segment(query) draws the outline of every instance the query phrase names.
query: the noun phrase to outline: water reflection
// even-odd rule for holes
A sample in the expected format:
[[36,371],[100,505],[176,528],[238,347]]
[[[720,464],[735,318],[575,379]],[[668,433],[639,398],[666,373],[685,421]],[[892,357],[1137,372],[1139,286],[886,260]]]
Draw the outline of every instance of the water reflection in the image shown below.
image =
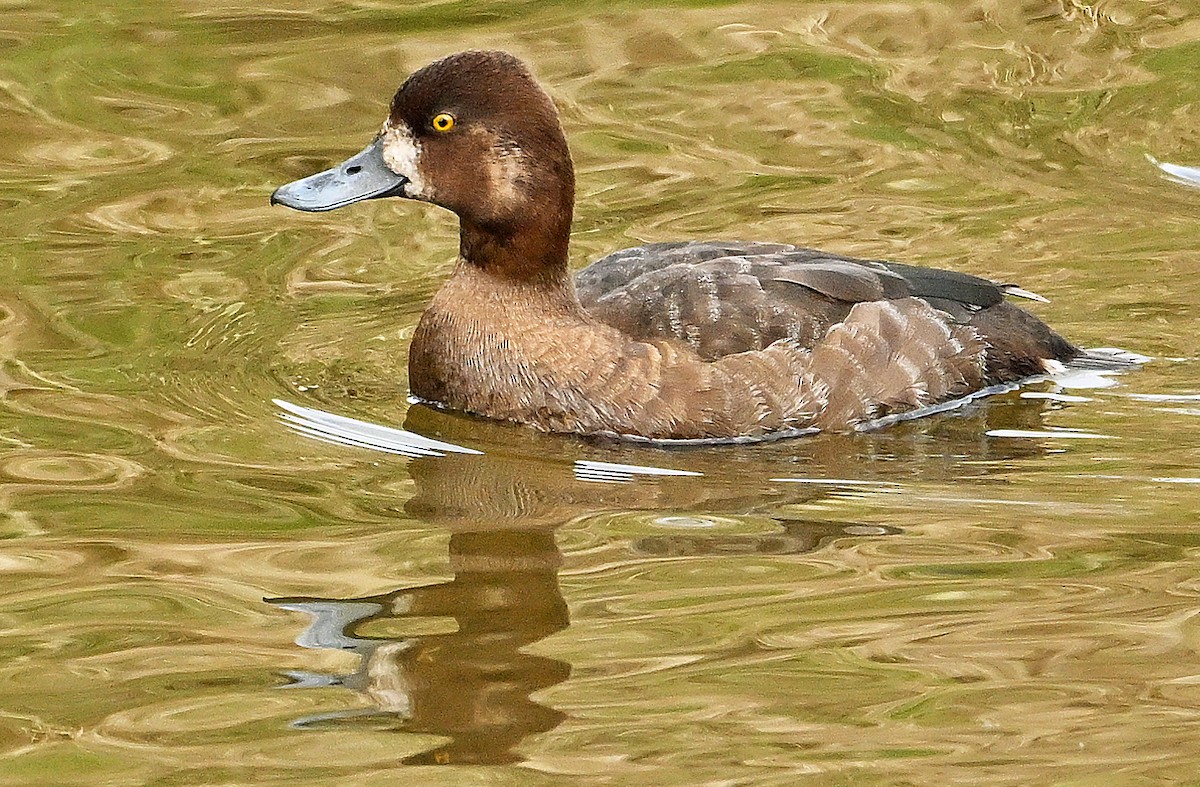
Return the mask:
[[838,538],[852,536],[858,537],[896,535],[902,532],[899,528],[887,526],[804,520],[778,520],[783,532],[746,535],[697,535],[692,533],[645,537],[634,540],[629,548],[636,554],[663,557],[710,555],[794,555],[813,551]]
[[[300,730],[365,725],[371,729],[442,736],[446,741],[402,760],[405,764],[500,764],[521,761],[521,741],[559,726],[566,714],[533,698],[535,693],[568,680],[572,666],[563,660],[527,653],[527,647],[567,628],[570,614],[557,577],[564,560],[555,536],[562,525],[601,511],[652,511],[651,531],[628,535],[623,549],[626,561],[804,554],[843,538],[878,538],[903,532],[893,525],[797,516],[795,507],[835,497],[897,494],[912,462],[862,461],[864,453],[878,459],[923,456],[933,475],[987,472],[989,466],[1045,453],[1039,441],[991,440],[989,430],[1042,428],[1046,411],[1067,406],[1055,400],[1010,397],[952,416],[871,434],[812,438],[752,449],[662,450],[622,447],[540,435],[530,431],[413,406],[404,424],[405,441],[426,440],[444,450],[421,453],[404,468],[416,485],[404,513],[449,531],[450,581],[353,598],[272,598],[271,605],[312,615],[312,621],[295,641],[302,647],[355,653],[358,668],[342,676],[290,673],[293,688],[341,686],[356,693],[369,707],[313,714],[292,721]],[[721,530],[722,515],[758,517],[752,533]],[[311,422],[336,423],[319,412],[290,406],[288,411]],[[479,447],[470,453],[445,449],[463,442]],[[941,461],[933,462],[929,441],[941,445]],[[605,455],[614,462],[580,457]]]
[[[525,737],[555,728],[565,715],[530,698],[532,693],[567,680],[571,667],[563,661],[522,652],[525,647],[567,627],[569,614],[556,577],[562,559],[551,532],[535,530],[494,530],[452,534],[449,551],[454,580],[375,596],[346,599],[294,598],[268,600],[281,608],[308,612],[314,620],[296,642],[303,647],[352,651],[361,658],[355,673],[334,677],[294,674],[295,688],[338,684],[360,693],[373,707],[370,711],[325,713],[296,720],[296,727],[383,723],[399,731],[447,736],[448,742],[402,760],[406,764],[502,764],[521,760],[514,749]],[[412,635],[412,627],[434,620],[453,621],[454,631]]]

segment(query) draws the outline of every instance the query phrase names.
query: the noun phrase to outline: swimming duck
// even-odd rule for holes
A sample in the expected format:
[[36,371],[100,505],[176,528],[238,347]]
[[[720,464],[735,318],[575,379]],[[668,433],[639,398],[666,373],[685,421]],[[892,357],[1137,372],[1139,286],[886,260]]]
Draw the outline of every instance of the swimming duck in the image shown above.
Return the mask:
[[618,251],[571,276],[568,253],[575,185],[572,161],[555,106],[521,61],[506,52],[470,51],[448,56],[414,72],[396,92],[382,129],[365,149],[338,166],[277,188],[270,201],[303,211],[327,211],[365,200],[392,196],[427,202],[452,210],[460,220],[460,250],[454,270],[419,320],[409,352],[409,385],[414,396],[435,405],[557,432],[613,435],[654,440],[746,440],[817,430],[843,430],[915,413],[1036,374],[1080,355],[1080,351],[1034,316],[1004,299],[1025,291],[966,274],[881,261],[861,260],[786,244],[738,241],[659,243]]

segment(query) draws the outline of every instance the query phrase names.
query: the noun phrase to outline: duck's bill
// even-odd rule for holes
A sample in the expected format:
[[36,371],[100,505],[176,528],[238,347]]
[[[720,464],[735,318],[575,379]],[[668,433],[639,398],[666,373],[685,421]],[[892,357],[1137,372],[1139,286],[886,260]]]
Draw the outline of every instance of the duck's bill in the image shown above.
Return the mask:
[[393,196],[404,196],[404,187],[409,182],[407,177],[396,174],[386,166],[382,154],[381,139],[377,138],[361,152],[333,168],[281,186],[272,193],[270,202],[299,210],[314,212],[333,210],[363,200]]

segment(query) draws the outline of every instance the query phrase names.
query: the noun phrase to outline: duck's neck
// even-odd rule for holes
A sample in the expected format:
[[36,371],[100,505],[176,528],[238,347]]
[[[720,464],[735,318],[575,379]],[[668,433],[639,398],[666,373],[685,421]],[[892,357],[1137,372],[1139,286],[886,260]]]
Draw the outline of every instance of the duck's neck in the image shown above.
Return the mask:
[[474,224],[465,219],[460,222],[460,258],[465,264],[488,274],[537,287],[560,286],[570,282],[568,263],[568,251],[570,220],[569,214],[564,221],[544,222],[550,226],[539,226],[535,223],[523,225],[517,228],[495,228]]
[[464,217],[460,219],[460,245],[459,260],[454,272],[430,305],[430,310],[437,312],[467,309],[475,312],[470,316],[492,322],[499,318],[493,308],[481,308],[486,300],[508,316],[518,312],[531,321],[542,315],[556,319],[565,315],[582,318],[585,313],[578,299],[568,262],[571,211],[568,203],[562,210],[525,214],[519,224],[485,225]]

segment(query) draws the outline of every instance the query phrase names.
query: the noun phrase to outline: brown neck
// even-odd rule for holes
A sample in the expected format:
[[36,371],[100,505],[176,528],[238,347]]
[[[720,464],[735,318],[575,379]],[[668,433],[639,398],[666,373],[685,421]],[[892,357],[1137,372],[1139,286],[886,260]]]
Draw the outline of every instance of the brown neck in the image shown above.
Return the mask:
[[578,299],[568,261],[570,210],[550,220],[524,222],[516,228],[508,227],[482,226],[467,219],[460,219],[460,261],[445,290],[450,291],[464,286],[477,296],[480,291],[507,292],[525,301],[536,302],[545,313],[571,314],[581,318],[585,313]]
[[568,253],[570,223],[569,214],[565,222],[539,226],[535,223],[526,223],[517,227],[490,227],[477,224],[465,219],[460,221],[460,256],[466,263],[491,274],[531,284],[554,285],[569,280]]

